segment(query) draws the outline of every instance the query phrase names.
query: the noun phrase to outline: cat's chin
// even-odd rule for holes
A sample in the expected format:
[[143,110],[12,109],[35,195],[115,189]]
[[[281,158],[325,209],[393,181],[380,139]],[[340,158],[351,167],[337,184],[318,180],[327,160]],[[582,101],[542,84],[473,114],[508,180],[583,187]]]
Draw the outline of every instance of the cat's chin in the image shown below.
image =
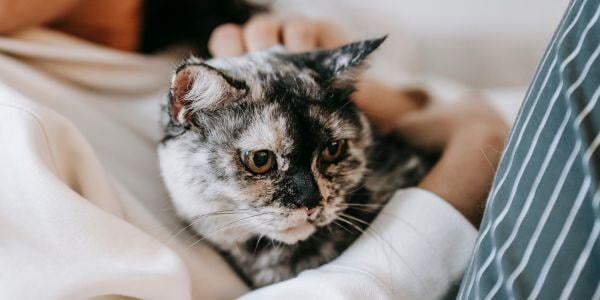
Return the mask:
[[272,239],[277,240],[290,245],[306,239],[316,231],[315,225],[311,224],[307,222],[307,223],[302,224],[290,227],[284,230],[272,232],[266,235]]

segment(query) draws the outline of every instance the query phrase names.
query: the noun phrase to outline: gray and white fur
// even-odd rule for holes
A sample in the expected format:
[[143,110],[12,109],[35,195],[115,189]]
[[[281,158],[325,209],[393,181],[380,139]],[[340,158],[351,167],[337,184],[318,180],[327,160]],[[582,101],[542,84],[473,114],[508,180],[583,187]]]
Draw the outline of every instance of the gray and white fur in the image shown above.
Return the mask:
[[[241,57],[204,60],[193,58],[186,60],[173,75],[168,103],[164,108],[164,138],[159,148],[160,164],[163,177],[177,212],[193,231],[220,251],[251,287],[259,287],[293,277],[303,270],[316,267],[336,257],[356,239],[398,188],[415,185],[430,167],[429,157],[392,136],[383,137],[373,134],[366,116],[349,100],[356,78],[367,56],[381,44],[385,38],[354,43],[335,49],[296,54],[288,53],[280,48],[246,55]],[[262,150],[262,165],[269,156],[269,171],[258,173],[249,169],[244,154]],[[335,161],[325,161],[334,150],[341,151]]]

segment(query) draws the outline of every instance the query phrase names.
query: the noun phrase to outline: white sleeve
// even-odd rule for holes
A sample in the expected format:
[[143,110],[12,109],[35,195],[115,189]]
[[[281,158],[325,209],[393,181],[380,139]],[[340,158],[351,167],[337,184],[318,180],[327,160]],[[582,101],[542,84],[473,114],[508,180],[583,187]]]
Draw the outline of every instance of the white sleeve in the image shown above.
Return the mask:
[[363,235],[337,259],[317,269],[302,272],[298,277],[248,293],[241,299],[308,299],[437,299],[444,295],[451,286],[459,280],[468,262],[477,234],[476,229],[457,211],[449,204],[430,192],[416,188],[398,191],[371,225],[367,233]]

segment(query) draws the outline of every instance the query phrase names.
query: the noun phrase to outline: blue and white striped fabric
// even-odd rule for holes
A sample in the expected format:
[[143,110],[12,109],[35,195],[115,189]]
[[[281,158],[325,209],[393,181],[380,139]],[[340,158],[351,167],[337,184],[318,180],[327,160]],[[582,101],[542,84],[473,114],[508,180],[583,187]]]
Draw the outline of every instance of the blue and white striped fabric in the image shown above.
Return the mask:
[[600,299],[600,192],[599,188],[600,156],[597,149],[600,144],[600,27],[600,0],[572,0],[539,66],[513,128],[490,194],[472,259],[463,279],[458,299]]

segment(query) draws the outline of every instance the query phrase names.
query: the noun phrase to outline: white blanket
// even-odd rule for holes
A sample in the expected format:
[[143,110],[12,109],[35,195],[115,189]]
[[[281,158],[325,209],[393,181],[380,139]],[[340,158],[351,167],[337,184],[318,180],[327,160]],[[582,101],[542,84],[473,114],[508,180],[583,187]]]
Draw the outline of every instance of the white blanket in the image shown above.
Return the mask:
[[346,298],[437,299],[458,279],[469,257],[476,234],[475,230],[455,209],[434,195],[415,188],[399,192],[372,225],[375,234],[364,235],[342,256],[319,269],[305,272],[297,278],[249,293],[247,289],[218,255],[206,245],[196,244],[186,233],[174,235],[180,228],[170,206],[158,172],[155,150],[160,134],[158,127],[158,99],[164,95],[168,77],[175,61],[174,55],[148,57],[106,49],[59,33],[39,29],[22,32],[11,37],[0,37],[0,267],[0,299],[76,299],[106,296],[125,296],[148,299],[227,299],[244,295],[248,298]]

